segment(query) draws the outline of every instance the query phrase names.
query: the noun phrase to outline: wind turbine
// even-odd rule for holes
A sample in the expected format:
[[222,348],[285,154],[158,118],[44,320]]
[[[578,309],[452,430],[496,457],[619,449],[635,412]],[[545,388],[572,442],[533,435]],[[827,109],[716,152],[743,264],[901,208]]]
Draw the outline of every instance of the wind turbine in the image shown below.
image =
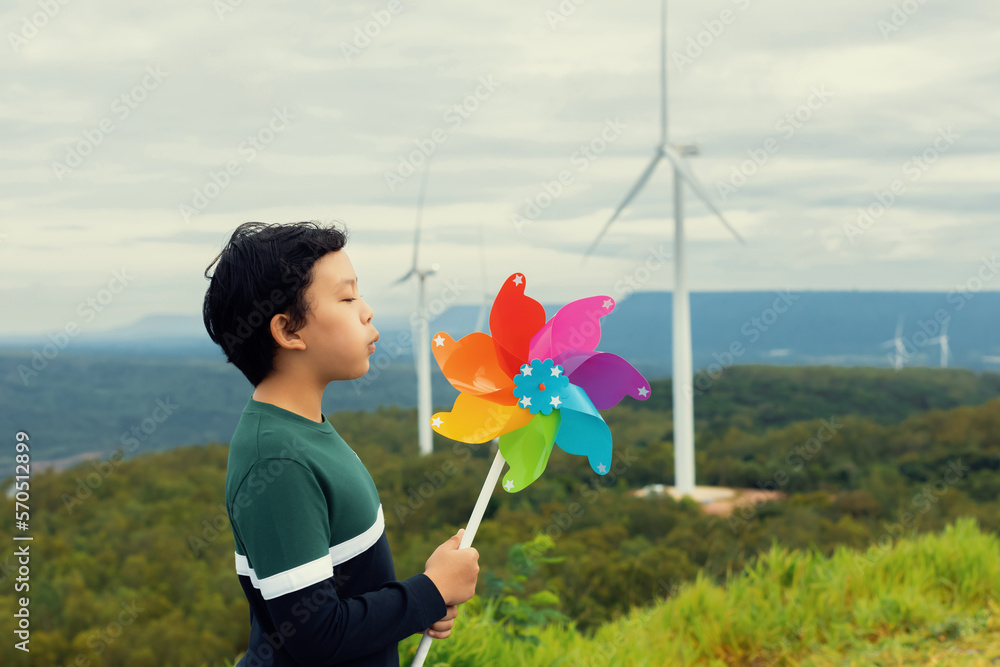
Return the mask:
[[685,157],[699,155],[698,145],[676,145],[668,142],[667,125],[667,97],[666,0],[662,0],[661,17],[661,59],[660,140],[654,150],[653,158],[585,253],[585,258],[591,254],[609,227],[639,193],[653,174],[662,159],[666,158],[673,168],[674,238],[674,286],[672,304],[673,345],[672,367],[675,464],[675,488],[679,495],[692,495],[695,486],[694,451],[693,373],[689,294],[685,276],[683,200],[683,186],[685,182],[737,239],[745,245],[745,241],[728,222],[712,201],[706,190],[691,170]]
[[947,368],[950,354],[949,341],[947,333],[947,328],[950,318],[942,322],[942,327],[941,334],[934,338],[928,340],[928,343],[940,343],[940,368]]
[[434,263],[429,270],[418,269],[418,256],[420,241],[422,211],[425,199],[428,171],[426,166],[422,176],[418,199],[413,251],[413,262],[409,271],[392,284],[400,284],[415,276],[418,281],[418,310],[415,317],[411,317],[411,327],[415,322],[417,330],[417,342],[414,351],[417,379],[418,409],[418,437],[419,453],[424,456],[433,452],[431,420],[430,346],[428,326],[428,315],[425,303],[425,284],[426,278],[436,273],[440,265]]
[[898,320],[895,337],[882,343],[881,348],[894,348],[894,355],[892,359],[893,368],[898,371],[903,367],[906,354],[905,346],[902,336],[903,324],[904,320],[901,314]]

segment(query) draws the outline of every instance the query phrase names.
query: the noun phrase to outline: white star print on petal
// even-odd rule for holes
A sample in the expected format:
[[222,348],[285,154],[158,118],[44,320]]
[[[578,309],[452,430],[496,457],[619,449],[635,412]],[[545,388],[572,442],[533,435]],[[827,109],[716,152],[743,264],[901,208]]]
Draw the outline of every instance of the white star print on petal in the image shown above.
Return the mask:
[[436,427],[440,427],[443,422],[443,420],[439,417],[435,417],[432,421],[433,426]]
[[507,480],[504,484],[504,488],[509,491],[513,489],[514,485],[513,481],[511,480]]
[[517,274],[516,274],[513,280],[514,284],[519,286],[521,285],[523,281],[523,277],[521,275]]
[[559,397],[554,395],[551,399],[550,403],[553,407],[558,408],[560,407],[561,401]]
[[531,370],[532,370],[531,366],[526,364],[527,365],[523,365],[520,369],[521,374],[525,376],[530,376],[531,374]]
[[645,397],[649,394],[649,390],[644,387],[641,387],[637,389],[640,396]]
[[613,300],[609,298],[610,299],[606,299],[603,303],[603,308],[607,309],[611,308],[614,304]]
[[551,369],[551,376],[555,377],[559,377],[562,371],[562,367],[556,366]]
[[526,396],[521,399],[521,405],[524,409],[525,408],[529,407],[531,404],[531,398],[527,396]]
[[434,341],[434,342],[436,346],[443,346],[445,341],[445,340],[440,334],[432,340]]
[[607,472],[607,468],[603,463],[598,465],[598,470],[600,474],[604,474]]

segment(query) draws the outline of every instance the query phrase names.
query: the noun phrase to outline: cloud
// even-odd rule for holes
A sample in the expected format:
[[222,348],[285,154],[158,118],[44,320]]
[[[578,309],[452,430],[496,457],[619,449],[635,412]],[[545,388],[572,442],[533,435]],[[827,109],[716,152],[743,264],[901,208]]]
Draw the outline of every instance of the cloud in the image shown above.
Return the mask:
[[[119,265],[143,262],[147,274],[102,316],[107,327],[157,312],[196,312],[204,287],[200,273],[240,221],[344,220],[352,230],[351,258],[386,311],[406,310],[410,294],[388,285],[410,257],[419,173],[429,164],[423,259],[441,264],[441,275],[479,285],[485,264],[489,283],[524,270],[542,298],[554,303],[605,290],[672,239],[671,173],[664,164],[584,266],[578,260],[649,160],[659,134],[659,7],[649,2],[565,4],[524,0],[488,5],[448,0],[434,5],[412,2],[337,3],[272,1],[162,4],[69,2],[27,37],[40,6],[32,0],[16,0],[0,13],[8,48],[0,59],[0,183],[1,283],[25,287],[24,270],[44,303],[8,293],[23,315],[6,324],[5,333],[39,332],[59,326],[81,297],[73,285],[97,284]],[[691,166],[750,244],[740,247],[689,190],[686,195],[690,289],[949,289],[993,236],[1000,143],[993,121],[1000,99],[1000,66],[990,51],[967,46],[997,42],[1000,8],[983,0],[923,4],[904,15],[891,0],[814,3],[713,0],[707,3],[670,3],[668,32],[668,117],[671,140],[702,146]],[[907,187],[869,232],[850,243],[843,229],[900,177]],[[905,163],[924,153],[946,126],[961,136],[916,178],[906,179]],[[671,289],[673,271],[667,265],[643,288]],[[770,139],[779,147],[755,168],[744,166]],[[605,124],[616,119],[626,128],[612,141],[599,142]],[[539,211],[519,233],[511,218],[533,205]],[[402,160],[414,169],[391,189],[385,173],[400,170]],[[276,109],[291,114],[286,129],[268,131]],[[187,220],[179,211],[200,195],[207,205]],[[156,86],[142,90],[151,67],[167,73]],[[62,174],[56,166],[76,151],[81,164]],[[545,197],[563,171],[572,176],[556,196]],[[719,189],[741,171],[746,181],[730,193]],[[114,129],[94,137],[105,119]],[[831,91],[818,105],[815,90]]]

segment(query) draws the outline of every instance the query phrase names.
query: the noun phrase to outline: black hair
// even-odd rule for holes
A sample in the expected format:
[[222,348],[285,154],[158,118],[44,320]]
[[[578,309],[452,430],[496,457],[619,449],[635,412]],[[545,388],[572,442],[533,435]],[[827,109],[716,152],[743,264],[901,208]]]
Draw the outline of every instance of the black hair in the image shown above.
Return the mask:
[[[347,241],[347,232],[334,226],[326,227],[314,222],[300,222],[285,224],[246,222],[236,228],[225,247],[205,270],[205,277],[211,280],[203,303],[203,319],[209,337],[221,347],[228,361],[238,368],[255,387],[273,370],[274,354],[277,344],[270,332],[270,320],[276,313],[288,314],[290,331],[294,332],[304,326],[309,308],[305,293],[312,280],[312,268],[316,261],[328,253],[342,249]],[[210,278],[207,272],[217,263],[216,269]]]

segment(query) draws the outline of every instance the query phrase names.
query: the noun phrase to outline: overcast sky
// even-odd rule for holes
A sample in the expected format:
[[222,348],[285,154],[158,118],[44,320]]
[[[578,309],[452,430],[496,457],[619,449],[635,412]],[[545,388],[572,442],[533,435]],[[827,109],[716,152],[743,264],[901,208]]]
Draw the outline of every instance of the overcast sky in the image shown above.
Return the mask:
[[[415,287],[388,285],[408,268],[421,172],[422,152],[431,150],[421,263],[441,266],[428,288],[431,298],[457,288],[460,302],[479,302],[485,273],[489,290],[514,271],[527,273],[530,294],[551,303],[614,291],[626,276],[648,291],[671,289],[672,217],[671,172],[664,164],[584,266],[578,260],[650,159],[659,135],[659,3],[652,0],[511,0],[507,2],[188,0],[167,3],[79,0],[16,0],[2,6],[0,58],[0,291],[5,309],[0,334],[45,333],[75,321],[92,332],[122,325],[152,313],[197,315],[206,287],[203,271],[240,221],[342,220],[352,233],[349,249],[364,295],[379,315],[404,314],[414,301]],[[691,290],[949,290],[968,281],[998,249],[1000,65],[1000,5],[982,0],[848,0],[822,3],[787,0],[670,1],[668,27],[669,140],[701,145],[690,166],[748,244],[742,247],[687,190],[688,273]],[[93,320],[83,321],[77,306],[109,285],[119,291]],[[859,207],[877,214],[860,226]],[[875,193],[895,199],[882,211]]]

